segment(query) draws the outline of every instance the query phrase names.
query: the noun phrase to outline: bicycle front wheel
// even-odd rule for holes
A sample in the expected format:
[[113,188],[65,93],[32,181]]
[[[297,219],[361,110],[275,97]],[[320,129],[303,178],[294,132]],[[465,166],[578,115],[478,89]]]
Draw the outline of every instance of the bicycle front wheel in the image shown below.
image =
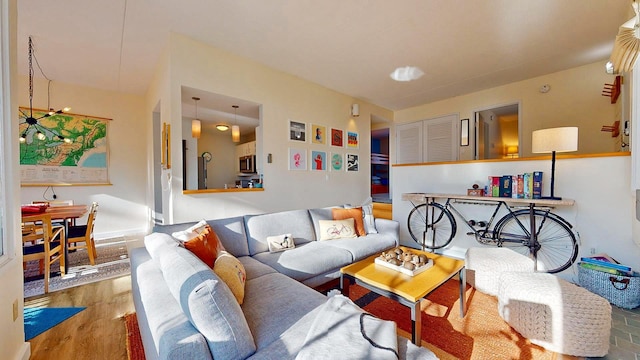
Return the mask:
[[542,271],[553,273],[560,272],[570,267],[577,258],[578,250],[576,239],[572,231],[566,223],[558,218],[553,214],[540,210],[534,210],[537,244],[531,247],[531,222],[529,210],[518,210],[502,218],[496,226],[496,239],[498,246],[509,248],[528,257],[535,250],[538,262],[544,265]]
[[413,239],[424,248],[431,249],[438,249],[447,246],[456,234],[456,223],[451,213],[440,204],[434,203],[417,205],[410,213],[408,219],[408,230]]

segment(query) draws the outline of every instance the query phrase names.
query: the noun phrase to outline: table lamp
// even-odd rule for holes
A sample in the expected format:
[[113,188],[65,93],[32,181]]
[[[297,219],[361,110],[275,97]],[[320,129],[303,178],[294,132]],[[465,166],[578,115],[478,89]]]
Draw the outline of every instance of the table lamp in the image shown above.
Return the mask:
[[578,141],[578,127],[559,127],[557,128],[551,128],[533,131],[532,136],[532,153],[552,153],[552,161],[551,174],[550,197],[542,197],[545,199],[561,200],[561,197],[556,197],[554,194],[554,187],[556,152],[566,152],[577,151]]

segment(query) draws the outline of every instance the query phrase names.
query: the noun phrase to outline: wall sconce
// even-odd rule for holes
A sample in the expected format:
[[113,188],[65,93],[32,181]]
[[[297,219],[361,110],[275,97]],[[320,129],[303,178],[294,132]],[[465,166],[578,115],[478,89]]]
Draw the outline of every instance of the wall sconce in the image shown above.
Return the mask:
[[351,116],[355,117],[359,117],[359,105],[357,104],[352,104],[351,107]]

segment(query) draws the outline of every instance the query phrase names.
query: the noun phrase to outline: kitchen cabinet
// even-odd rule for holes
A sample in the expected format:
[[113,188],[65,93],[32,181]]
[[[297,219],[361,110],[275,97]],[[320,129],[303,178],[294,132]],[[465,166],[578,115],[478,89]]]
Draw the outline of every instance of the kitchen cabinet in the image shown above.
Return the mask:
[[244,156],[252,155],[256,155],[256,141],[251,141],[246,143],[237,145],[236,148],[236,155],[238,158]]

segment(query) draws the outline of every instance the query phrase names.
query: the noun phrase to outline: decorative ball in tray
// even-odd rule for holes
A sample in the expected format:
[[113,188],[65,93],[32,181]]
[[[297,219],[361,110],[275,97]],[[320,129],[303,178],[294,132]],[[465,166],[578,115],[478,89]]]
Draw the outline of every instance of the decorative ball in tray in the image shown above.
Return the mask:
[[433,266],[433,260],[422,254],[418,254],[408,249],[404,249],[398,247],[382,253],[375,259],[375,263],[384,266],[411,276],[417,275]]

